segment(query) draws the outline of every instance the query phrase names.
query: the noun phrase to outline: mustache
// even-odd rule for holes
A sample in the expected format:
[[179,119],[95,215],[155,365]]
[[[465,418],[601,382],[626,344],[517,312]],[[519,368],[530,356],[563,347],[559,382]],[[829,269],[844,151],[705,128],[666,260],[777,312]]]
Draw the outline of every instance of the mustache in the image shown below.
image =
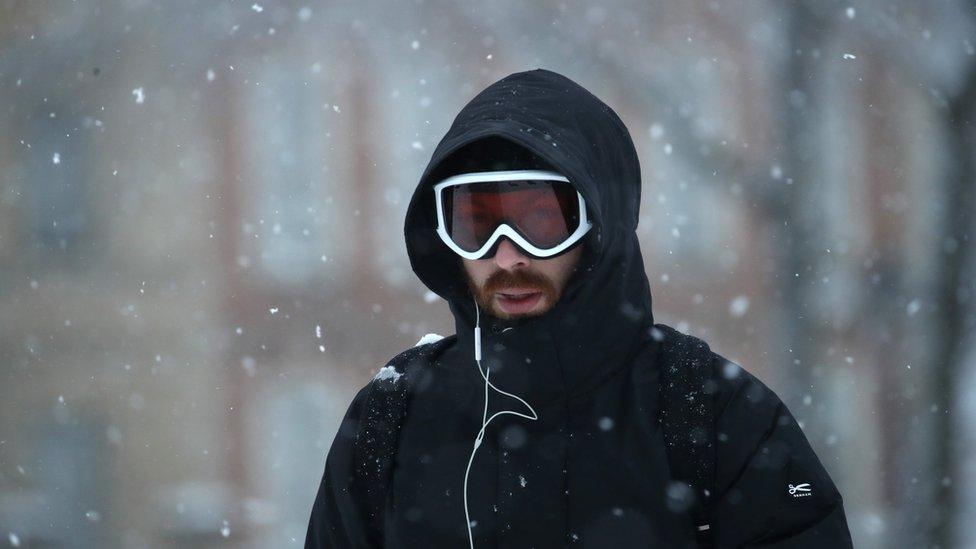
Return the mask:
[[548,278],[541,274],[533,271],[521,270],[514,271],[498,270],[490,276],[485,282],[482,292],[484,297],[489,297],[496,293],[511,287],[516,287],[535,290],[540,292],[551,299],[556,292],[555,286]]

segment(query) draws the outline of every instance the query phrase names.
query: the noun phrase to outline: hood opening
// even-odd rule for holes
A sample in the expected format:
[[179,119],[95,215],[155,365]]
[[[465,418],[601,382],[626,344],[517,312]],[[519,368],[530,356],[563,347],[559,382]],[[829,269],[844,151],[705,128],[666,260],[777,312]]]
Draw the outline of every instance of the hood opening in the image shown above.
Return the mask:
[[[499,135],[488,135],[461,146],[431,168],[426,178],[419,207],[406,225],[407,246],[414,246],[418,253],[426,257],[423,280],[432,291],[449,301],[453,299],[468,299],[470,295],[461,259],[442,242],[436,232],[436,224],[433,185],[453,175],[472,172],[531,169],[552,171],[566,175],[577,190],[585,193],[564,170],[534,153],[526,147]],[[584,250],[576,269],[563,290],[563,296],[570,293],[596,261],[595,253],[598,249],[600,227],[594,208],[587,201],[587,214],[595,225],[579,244]]]

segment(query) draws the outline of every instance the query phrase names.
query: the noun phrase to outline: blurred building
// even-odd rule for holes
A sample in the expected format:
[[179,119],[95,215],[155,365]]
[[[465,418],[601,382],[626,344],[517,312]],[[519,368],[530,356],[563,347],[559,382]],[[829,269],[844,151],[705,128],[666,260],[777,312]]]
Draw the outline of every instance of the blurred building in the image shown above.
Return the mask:
[[559,3],[464,5],[440,1],[381,7],[349,2],[167,3],[123,0],[59,5],[7,2],[0,9],[0,536],[19,547],[300,546],[331,439],[352,396],[386,360],[430,331],[449,335],[454,326],[444,303],[420,285],[409,268],[402,239],[402,213],[431,152],[461,106],[480,89],[510,72],[544,66],[575,79],[613,106],[630,129],[642,160],[644,191],[640,232],[658,320],[699,336],[774,387],[796,414],[843,494],[858,547],[890,547],[905,525],[920,524],[925,496],[911,487],[931,481],[925,447],[931,389],[927,319],[932,317],[941,228],[937,203],[953,200],[938,189],[945,165],[940,108],[873,29],[877,21],[905,20],[905,35],[932,23],[925,12],[890,15],[884,8],[802,13],[812,23],[806,33],[794,32],[790,9],[761,3],[734,10],[718,3],[625,3],[621,8]]

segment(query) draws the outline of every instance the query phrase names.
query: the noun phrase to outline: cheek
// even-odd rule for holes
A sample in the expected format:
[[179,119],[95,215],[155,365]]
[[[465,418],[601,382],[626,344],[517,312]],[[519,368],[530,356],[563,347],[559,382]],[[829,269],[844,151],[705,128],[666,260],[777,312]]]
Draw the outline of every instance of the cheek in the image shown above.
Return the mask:
[[467,272],[469,277],[479,286],[483,285],[492,271],[491,261],[487,261],[483,262],[478,260],[472,261],[465,261],[464,267]]
[[581,250],[578,247],[576,250],[557,258],[558,263],[553,266],[551,278],[557,285],[562,290],[572,273],[574,268],[578,262]]
[[560,290],[564,287],[569,277],[570,272],[568,267],[560,270],[558,274],[555,278],[557,281],[557,285]]

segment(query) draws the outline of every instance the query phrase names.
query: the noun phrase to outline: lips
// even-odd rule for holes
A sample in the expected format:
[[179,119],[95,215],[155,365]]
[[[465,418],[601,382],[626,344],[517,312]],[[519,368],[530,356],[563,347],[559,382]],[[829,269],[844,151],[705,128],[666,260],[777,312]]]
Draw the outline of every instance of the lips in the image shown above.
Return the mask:
[[522,314],[532,311],[540,303],[542,296],[542,292],[534,289],[510,288],[495,294],[500,307],[503,311],[509,314]]
[[523,288],[508,288],[504,290],[497,292],[499,295],[503,295],[509,297],[520,297],[532,294],[542,293],[539,290],[530,288],[525,289]]

